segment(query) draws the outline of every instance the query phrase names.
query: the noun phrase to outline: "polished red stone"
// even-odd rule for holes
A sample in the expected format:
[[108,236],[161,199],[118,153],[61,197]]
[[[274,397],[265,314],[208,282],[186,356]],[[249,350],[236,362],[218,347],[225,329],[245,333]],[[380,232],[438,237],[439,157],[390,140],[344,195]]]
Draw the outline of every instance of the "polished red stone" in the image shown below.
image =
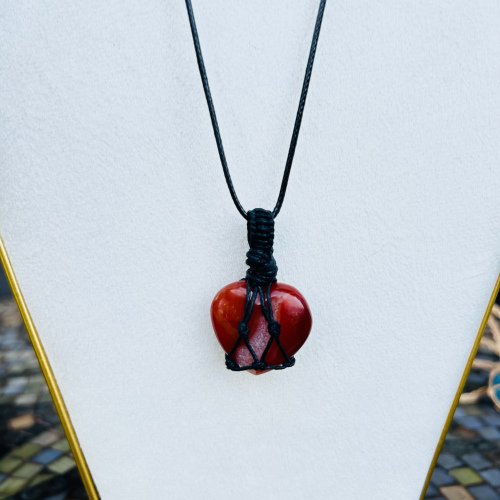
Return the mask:
[[[294,287],[281,283],[273,283],[271,287],[271,301],[274,318],[281,326],[281,333],[280,340],[286,353],[290,357],[294,355],[306,341],[312,327],[312,317],[307,303],[303,296]],[[214,330],[218,340],[225,352],[229,353],[238,338],[238,326],[243,317],[246,294],[246,281],[239,281],[228,285],[218,292],[211,305],[211,317]],[[248,324],[250,330],[249,341],[256,354],[260,358],[270,338],[267,327],[267,323],[261,311],[259,295],[256,300],[251,319]],[[245,344],[242,340],[231,358],[240,366],[250,365],[254,360]],[[270,366],[282,364],[285,360],[277,345],[274,341],[264,361]],[[265,371],[248,370],[255,374],[265,373]]]

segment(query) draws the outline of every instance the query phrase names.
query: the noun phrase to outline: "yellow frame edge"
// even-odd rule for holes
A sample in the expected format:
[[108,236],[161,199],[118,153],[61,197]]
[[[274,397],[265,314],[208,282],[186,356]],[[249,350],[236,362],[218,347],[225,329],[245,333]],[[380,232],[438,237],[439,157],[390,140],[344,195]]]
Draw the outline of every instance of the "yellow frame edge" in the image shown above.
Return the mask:
[[37,332],[20,289],[7,253],[5,246],[0,236],[0,258],[24,323],[32,344],[60,420],[82,479],[85,488],[90,500],[99,500],[99,496],[73,427],[66,407],[49,362]]
[[455,411],[458,406],[459,400],[471,369],[473,361],[477,353],[486,325],[500,288],[500,274],[496,282],[495,287],[489,301],[472,348],[470,353],[457,390],[450,409],[442,431],[429,468],[419,500],[423,500],[442,448],[447,434],[451,425]]
[[[90,500],[99,500],[99,496],[73,427],[66,407],[48,360],[20,289],[11,264],[3,241],[0,236],[0,258],[24,323],[32,344],[64,431],[80,473],[85,488]],[[451,423],[466,381],[470,371],[497,295],[500,289],[500,275],[499,275],[485,312],[455,395],[432,459],[419,500],[423,500]]]

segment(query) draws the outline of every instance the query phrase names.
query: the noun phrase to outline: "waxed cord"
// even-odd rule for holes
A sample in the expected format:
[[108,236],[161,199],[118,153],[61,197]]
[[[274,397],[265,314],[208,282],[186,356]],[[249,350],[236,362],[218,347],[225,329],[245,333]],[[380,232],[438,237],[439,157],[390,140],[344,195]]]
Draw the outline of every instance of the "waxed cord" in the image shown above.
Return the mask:
[[[186,0],[186,4],[198,65],[225,179],[232,199],[238,211],[247,221],[247,234],[249,246],[246,263],[249,266],[245,277],[246,285],[246,296],[243,316],[238,325],[238,336],[232,348],[226,355],[226,366],[229,370],[236,371],[254,370],[258,371],[281,370],[294,366],[295,358],[287,354],[280,340],[281,326],[274,318],[271,300],[271,286],[275,283],[278,269],[273,254],[274,228],[274,220],[280,211],[284,201],[299,134],[324,12],[326,0],[321,0],[319,7],[297,113],[280,190],[276,204],[272,212],[261,208],[245,211],[236,194],[227,163],[202,53],[194,16],[191,0]],[[250,331],[249,324],[257,298],[259,298],[262,315],[266,321],[269,339],[259,359],[250,341]],[[253,359],[251,363],[241,367],[234,359],[234,355],[243,342]],[[283,358],[283,363],[276,365],[267,365],[266,358],[274,342]]]
[[[324,12],[326,0],[320,0],[320,2],[306,69],[296,117],[281,185],[277,201],[272,213],[274,219],[281,210],[285,196],[299,135],[308,90]],[[248,214],[244,209],[239,200],[232,181],[227,162],[209,85],[208,78],[203,58],[193,10],[191,0],[185,0],[199,69],[208,107],[221,163],[228,188],[233,201],[240,214],[247,220]]]
[[[246,298],[243,316],[238,326],[238,337],[233,347],[226,355],[226,367],[233,371],[254,370],[258,371],[279,370],[294,366],[295,360],[294,356],[289,357],[282,345],[280,340],[281,326],[274,318],[271,301],[271,284],[275,283],[278,269],[273,254],[274,228],[274,219],[272,212],[259,208],[248,211],[247,227],[249,248],[246,263],[249,267],[246,274]],[[263,317],[266,320],[269,338],[260,358],[259,359],[249,340],[250,330],[248,325],[258,296]],[[243,341],[252,357],[252,364],[241,366],[234,361],[233,356],[239,346]],[[280,365],[270,365],[266,363],[266,357],[273,343],[276,344],[284,360]]]
[[[271,285],[276,282],[278,268],[273,255],[274,229],[274,218],[272,212],[261,208],[257,208],[247,212],[247,235],[249,246],[246,263],[249,266],[244,281],[246,281],[246,296],[243,316],[238,325],[238,336],[232,348],[225,356],[226,366],[229,370],[235,371],[254,370],[258,371],[281,370],[294,366],[295,358],[287,354],[280,340],[281,326],[274,318],[271,300]],[[258,297],[260,301],[262,315],[266,321],[269,339],[259,359],[251,344],[249,323]],[[233,359],[236,351],[242,342],[245,345],[252,358],[252,364],[241,366]],[[280,365],[269,365],[265,360],[272,346],[275,343],[284,360]]]

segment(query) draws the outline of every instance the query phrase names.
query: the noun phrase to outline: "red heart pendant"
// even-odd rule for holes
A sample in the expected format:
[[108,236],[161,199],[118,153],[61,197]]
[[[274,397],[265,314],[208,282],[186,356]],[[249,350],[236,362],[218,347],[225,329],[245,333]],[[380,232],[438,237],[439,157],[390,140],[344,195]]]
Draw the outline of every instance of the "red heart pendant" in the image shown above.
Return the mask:
[[[312,326],[312,317],[307,303],[303,296],[294,287],[280,283],[273,283],[270,289],[271,302],[274,318],[281,326],[280,341],[288,357],[292,357],[302,346],[306,341]],[[216,336],[226,354],[230,352],[239,336],[238,326],[243,317],[247,290],[247,283],[242,280],[226,286],[217,293],[211,305],[211,317]],[[249,334],[248,339],[259,360],[268,343],[270,336],[267,323],[261,309],[260,297],[258,294],[251,317],[248,322]],[[240,366],[251,365],[254,360],[245,343],[241,341],[231,358]],[[281,365],[285,359],[277,344],[273,342],[264,361],[269,366]],[[269,370],[247,370],[255,374],[264,373]]]

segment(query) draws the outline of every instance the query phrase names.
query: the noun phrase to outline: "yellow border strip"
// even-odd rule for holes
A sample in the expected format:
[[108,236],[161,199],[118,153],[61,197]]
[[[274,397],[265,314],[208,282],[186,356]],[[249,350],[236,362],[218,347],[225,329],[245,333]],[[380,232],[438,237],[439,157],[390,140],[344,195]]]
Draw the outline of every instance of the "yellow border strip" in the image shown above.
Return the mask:
[[421,492],[420,500],[423,500],[436,465],[437,461],[453,419],[454,414],[471,368],[475,357],[489,317],[497,295],[500,289],[500,274],[496,282],[495,287],[491,296],[478,331],[477,335],[464,370],[457,390],[446,420],[437,446]]
[[99,500],[99,496],[73,427],[67,410],[50,365],[20,289],[3,242],[0,236],[0,259],[4,268],[14,296],[40,365],[41,370],[44,376],[67,439],[84,484],[88,496],[90,500]]

